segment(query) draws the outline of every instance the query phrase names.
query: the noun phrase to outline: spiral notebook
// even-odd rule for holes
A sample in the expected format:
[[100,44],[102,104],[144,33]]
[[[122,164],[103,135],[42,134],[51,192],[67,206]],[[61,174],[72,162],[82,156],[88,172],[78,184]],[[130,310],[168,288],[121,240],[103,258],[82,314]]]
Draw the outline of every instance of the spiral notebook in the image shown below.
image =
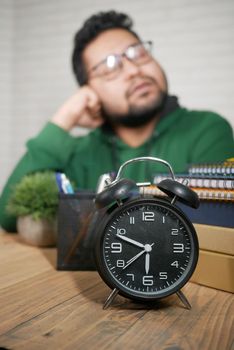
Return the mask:
[[[187,181],[189,187],[197,193],[200,199],[200,206],[196,211],[177,202],[185,212],[193,223],[229,227],[234,228],[234,158],[232,158],[223,162],[215,163],[211,163],[191,164],[188,169],[188,172],[184,174],[176,174],[176,180],[180,182]],[[157,188],[157,184],[162,180],[169,177],[168,174],[158,174],[154,176],[153,181],[154,185],[144,189],[147,194],[162,196],[165,195]]]

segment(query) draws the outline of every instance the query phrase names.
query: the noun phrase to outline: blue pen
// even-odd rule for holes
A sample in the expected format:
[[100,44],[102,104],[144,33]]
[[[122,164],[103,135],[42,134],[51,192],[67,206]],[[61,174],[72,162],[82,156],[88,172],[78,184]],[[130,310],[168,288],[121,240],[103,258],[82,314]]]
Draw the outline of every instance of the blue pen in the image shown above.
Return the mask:
[[61,192],[62,193],[63,192],[62,183],[61,177],[61,173],[56,172],[55,174],[56,182],[60,193]]
[[67,194],[73,194],[74,192],[74,191],[71,184],[69,180],[64,173],[61,173],[57,172],[56,175],[56,180],[59,191],[59,192]]
[[61,176],[61,185],[64,193],[69,194],[74,194],[74,191],[71,184],[69,180],[66,176],[66,175],[62,173]]

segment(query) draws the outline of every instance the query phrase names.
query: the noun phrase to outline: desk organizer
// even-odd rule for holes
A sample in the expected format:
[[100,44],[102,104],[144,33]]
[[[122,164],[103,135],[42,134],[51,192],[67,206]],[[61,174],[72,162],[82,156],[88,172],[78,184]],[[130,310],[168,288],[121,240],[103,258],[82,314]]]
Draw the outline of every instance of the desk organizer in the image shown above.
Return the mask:
[[93,251],[95,229],[95,222],[97,222],[97,214],[94,202],[95,194],[94,192],[81,191],[74,194],[59,194],[58,225],[57,254],[57,270],[95,270]]

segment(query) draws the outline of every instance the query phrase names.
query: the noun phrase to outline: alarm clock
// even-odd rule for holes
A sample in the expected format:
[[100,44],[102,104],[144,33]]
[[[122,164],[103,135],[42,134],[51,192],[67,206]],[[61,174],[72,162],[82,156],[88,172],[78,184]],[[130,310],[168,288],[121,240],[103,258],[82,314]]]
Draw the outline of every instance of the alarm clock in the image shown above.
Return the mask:
[[[133,300],[143,302],[151,302],[170,295],[176,293],[187,308],[192,308],[181,289],[190,278],[196,267],[199,251],[198,239],[192,223],[175,203],[179,201],[194,208],[198,208],[199,200],[198,195],[186,185],[177,181],[172,168],[168,162],[159,158],[151,157],[141,157],[128,160],[120,168],[114,180],[106,176],[103,188],[97,193],[95,201],[97,208],[101,208],[101,218],[97,229],[95,249],[95,258],[97,270],[103,280],[112,290],[103,307],[107,308],[118,294]],[[141,162],[143,161],[151,161],[160,163],[166,166],[169,170],[171,177],[160,182],[157,187],[167,195],[163,197],[140,194],[139,187],[148,185],[151,183],[136,183],[130,179],[120,177],[125,167],[134,162]]]

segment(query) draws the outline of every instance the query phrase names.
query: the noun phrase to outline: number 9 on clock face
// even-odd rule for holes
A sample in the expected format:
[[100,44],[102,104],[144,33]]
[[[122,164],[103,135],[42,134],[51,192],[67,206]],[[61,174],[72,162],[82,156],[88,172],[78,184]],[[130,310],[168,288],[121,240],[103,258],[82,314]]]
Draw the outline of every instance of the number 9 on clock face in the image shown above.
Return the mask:
[[192,224],[181,211],[177,207],[166,200],[162,199],[137,199],[126,203],[118,207],[104,217],[99,227],[95,254],[96,258],[97,268],[102,278],[112,289],[116,288],[124,296],[133,299],[145,301],[152,301],[175,293],[184,286],[191,276],[197,264],[199,250],[197,236]]

